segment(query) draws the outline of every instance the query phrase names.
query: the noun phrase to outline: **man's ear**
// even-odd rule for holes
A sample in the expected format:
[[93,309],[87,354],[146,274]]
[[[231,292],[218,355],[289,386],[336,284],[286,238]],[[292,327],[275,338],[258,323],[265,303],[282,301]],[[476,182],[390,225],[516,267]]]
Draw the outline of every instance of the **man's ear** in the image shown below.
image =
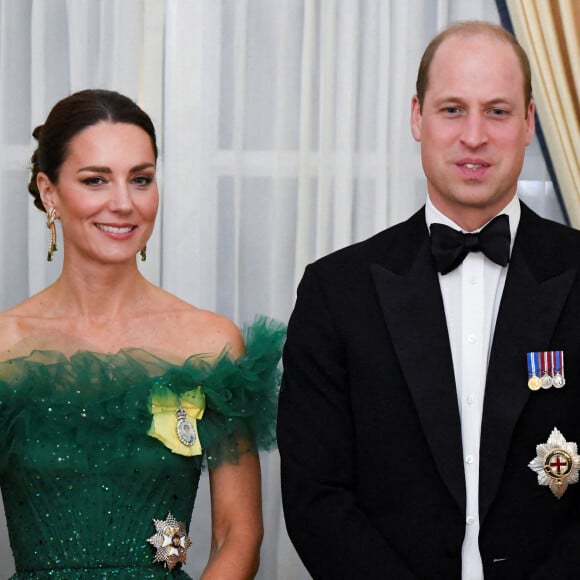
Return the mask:
[[415,140],[419,142],[421,141],[421,131],[422,119],[421,106],[417,95],[414,95],[412,99],[411,108],[411,128],[412,134]]
[[527,125],[527,129],[526,146],[532,142],[534,136],[535,128],[535,103],[532,98],[528,106],[526,121]]

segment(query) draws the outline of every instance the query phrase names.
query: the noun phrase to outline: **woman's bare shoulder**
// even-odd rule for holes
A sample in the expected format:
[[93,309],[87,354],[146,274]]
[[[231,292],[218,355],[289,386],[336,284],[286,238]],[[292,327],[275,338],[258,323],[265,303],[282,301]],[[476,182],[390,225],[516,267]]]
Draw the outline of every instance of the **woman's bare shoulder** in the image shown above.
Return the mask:
[[19,318],[12,313],[11,314],[12,309],[0,313],[0,352],[8,351],[11,347],[19,341],[21,337]]
[[5,311],[0,314],[0,360],[28,354],[35,349],[58,350],[70,355],[78,349],[113,352],[126,348],[143,348],[176,361],[183,360],[195,354],[218,355],[226,348],[234,358],[244,353],[243,339],[239,328],[225,316],[199,308],[160,288],[151,286],[146,307],[114,316],[106,325],[89,323],[74,316],[57,315],[46,305],[50,297],[42,292]]
[[42,329],[42,301],[38,296],[34,296],[4,311],[0,312],[0,353],[19,355],[17,345],[23,342],[28,337],[38,332]]
[[162,291],[157,309],[163,322],[164,333],[168,339],[166,344],[185,357],[199,353],[218,354],[227,348],[232,356],[236,357],[244,353],[244,345],[241,330],[228,318],[215,312],[196,307],[181,299],[169,293]]

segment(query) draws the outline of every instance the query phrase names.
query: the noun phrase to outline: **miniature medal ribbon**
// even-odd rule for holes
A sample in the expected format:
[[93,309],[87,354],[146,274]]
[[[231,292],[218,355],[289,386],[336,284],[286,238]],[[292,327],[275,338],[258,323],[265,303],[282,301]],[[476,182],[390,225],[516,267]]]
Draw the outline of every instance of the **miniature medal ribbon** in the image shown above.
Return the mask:
[[577,444],[573,442],[567,442],[562,434],[558,429],[554,427],[547,442],[536,446],[537,455],[527,466],[537,473],[539,486],[548,486],[556,498],[560,499],[566,490],[569,484],[573,484],[579,481],[580,457],[577,452]]
[[191,539],[186,535],[185,524],[176,520],[169,512],[165,520],[152,519],[156,529],[156,534],[146,540],[156,548],[156,554],[153,562],[163,562],[165,567],[168,567],[170,571],[179,563],[185,564],[187,551],[191,544]]
[[551,358],[552,366],[551,364],[552,374],[553,377],[552,382],[553,386],[559,388],[563,387],[565,383],[564,374],[564,355],[563,351],[552,351],[551,354]]
[[152,415],[152,424],[147,434],[158,439],[174,453],[186,456],[202,455],[202,449],[197,430],[197,420],[202,418],[205,410],[205,397],[201,390],[201,386],[180,395],[163,385],[154,385],[151,392],[149,404]]
[[564,355],[563,351],[545,351],[541,352],[527,352],[528,386],[531,390],[536,391],[541,388],[546,389],[553,387],[559,388],[563,387],[565,383],[564,374]]

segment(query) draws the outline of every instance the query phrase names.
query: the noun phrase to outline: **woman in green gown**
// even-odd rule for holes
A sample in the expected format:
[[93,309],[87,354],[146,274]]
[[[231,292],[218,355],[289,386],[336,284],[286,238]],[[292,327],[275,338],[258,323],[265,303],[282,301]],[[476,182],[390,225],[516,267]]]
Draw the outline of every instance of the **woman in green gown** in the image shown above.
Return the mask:
[[[55,105],[44,124],[33,132],[39,144],[33,155],[29,190],[37,207],[46,212],[51,236],[48,259],[57,249],[55,219],[62,224],[63,270],[54,284],[0,315],[0,479],[17,579],[189,578],[182,569],[191,543],[187,535],[202,466],[208,465],[211,497],[211,551],[202,579],[252,578],[257,571],[262,533],[259,450],[274,446],[278,362],[285,329],[273,321],[258,319],[242,333],[232,322],[217,314],[196,308],[148,282],[138,270],[136,256],[143,260],[158,208],[156,176],[157,150],[155,131],[150,118],[130,99],[112,91],[88,90],[71,95]],[[188,558],[201,558],[193,546]]]

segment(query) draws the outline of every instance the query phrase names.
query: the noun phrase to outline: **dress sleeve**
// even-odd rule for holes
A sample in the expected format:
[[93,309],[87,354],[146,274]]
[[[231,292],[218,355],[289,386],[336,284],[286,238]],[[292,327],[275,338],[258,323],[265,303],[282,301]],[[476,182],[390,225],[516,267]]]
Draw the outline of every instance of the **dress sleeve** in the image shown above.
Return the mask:
[[206,400],[205,415],[198,425],[200,437],[209,468],[214,468],[223,463],[237,463],[240,453],[274,449],[276,445],[276,426],[277,404],[281,373],[279,363],[285,336],[285,324],[262,317],[243,329],[246,348],[245,354],[234,360],[224,352],[203,382],[202,387]]

